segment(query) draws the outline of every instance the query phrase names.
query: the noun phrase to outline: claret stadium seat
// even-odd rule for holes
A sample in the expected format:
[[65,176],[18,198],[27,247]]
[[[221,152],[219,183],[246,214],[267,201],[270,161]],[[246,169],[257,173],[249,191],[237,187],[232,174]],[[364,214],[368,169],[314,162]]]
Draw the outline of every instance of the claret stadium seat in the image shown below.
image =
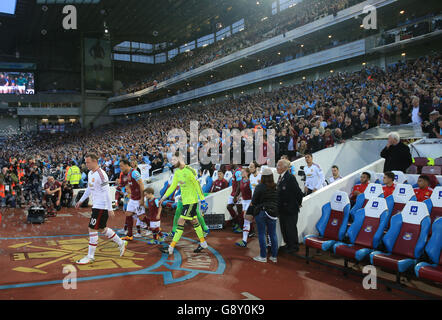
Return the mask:
[[396,272],[397,282],[400,282],[400,274],[407,271],[416,265],[418,259],[422,256],[427,238],[430,228],[431,222],[428,210],[427,205],[421,202],[409,201],[401,213],[396,215],[391,218],[391,224],[389,229],[382,239],[387,252],[375,251],[370,254],[370,261],[372,265]]
[[441,167],[437,166],[424,166],[422,169],[422,174],[426,174],[426,175],[430,174],[435,175],[441,175]]
[[333,196],[330,202],[326,203],[322,208],[322,215],[316,225],[319,235],[308,235],[304,237],[304,242],[306,246],[306,253],[307,261],[308,263],[309,247],[320,249],[324,251],[330,250],[337,241],[342,241],[345,235],[350,211],[350,202],[347,193],[342,191],[337,191]]
[[364,192],[364,193],[358,195],[357,197],[354,205],[350,212],[351,216],[351,218],[353,218],[356,211],[364,207],[368,201],[369,200],[374,198],[383,197],[383,189],[381,184],[371,183],[370,182]]
[[388,208],[386,199],[382,198],[374,198],[369,200],[364,208],[360,209],[355,213],[354,220],[347,232],[350,244],[338,242],[333,246],[334,253],[340,256],[345,257],[346,261],[349,260],[362,261],[373,251],[379,247],[390,217],[390,212]]
[[402,211],[406,204],[410,201],[417,201],[414,191],[412,186],[408,184],[397,184],[394,191],[392,195],[394,204],[393,205],[392,215],[394,215]]
[[418,278],[424,279],[440,283],[442,283],[442,257],[441,253],[442,243],[442,217],[438,217],[434,222],[432,226],[432,234],[425,248],[425,252],[426,252],[429,258],[432,263],[422,262],[418,263],[415,267],[415,273]]
[[415,158],[414,159],[414,164],[418,169],[418,174],[420,174],[422,169],[422,167],[427,166],[428,162],[429,162],[428,158],[422,157],[417,157]]

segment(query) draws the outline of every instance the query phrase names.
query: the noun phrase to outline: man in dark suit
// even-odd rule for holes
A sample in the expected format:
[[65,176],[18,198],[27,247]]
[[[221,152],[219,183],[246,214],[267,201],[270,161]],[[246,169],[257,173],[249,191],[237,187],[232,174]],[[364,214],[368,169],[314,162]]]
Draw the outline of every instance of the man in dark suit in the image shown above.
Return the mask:
[[385,159],[384,168],[384,172],[395,171],[401,171],[405,173],[407,169],[412,163],[412,156],[409,147],[402,142],[401,142],[399,134],[396,132],[392,132],[388,134],[388,141],[386,146],[381,152],[380,156]]
[[277,188],[279,200],[279,214],[281,230],[286,247],[279,248],[291,254],[293,254],[299,250],[298,234],[297,227],[298,214],[302,204],[303,194],[294,175],[290,174],[290,161],[283,159],[277,162],[277,171],[280,176],[277,184]]

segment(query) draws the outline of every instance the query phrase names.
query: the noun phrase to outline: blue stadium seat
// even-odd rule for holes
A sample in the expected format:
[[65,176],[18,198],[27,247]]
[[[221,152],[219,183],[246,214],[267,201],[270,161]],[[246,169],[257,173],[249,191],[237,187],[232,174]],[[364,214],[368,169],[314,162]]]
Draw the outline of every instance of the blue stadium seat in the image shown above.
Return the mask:
[[333,196],[330,202],[325,204],[322,208],[322,215],[316,225],[316,228],[319,234],[318,236],[314,235],[308,235],[304,237],[304,242],[306,246],[306,255],[308,259],[308,248],[310,247],[327,251],[338,241],[342,241],[346,232],[350,209],[350,202],[347,193],[338,190]]
[[380,184],[375,183],[371,183],[366,187],[365,191],[357,196],[354,206],[350,209],[350,214],[353,218],[356,211],[364,207],[368,201],[369,200],[374,198],[383,197],[383,192],[382,185]]
[[442,217],[438,217],[434,222],[432,226],[432,235],[425,248],[425,251],[430,259],[431,263],[423,262],[418,263],[415,267],[415,273],[418,278],[424,279],[440,283],[442,283],[442,257],[441,253],[442,243]]
[[388,208],[386,199],[382,198],[374,198],[369,200],[364,208],[359,210],[355,213],[354,220],[347,232],[350,244],[338,242],[333,246],[334,253],[351,260],[362,261],[373,251],[378,248],[387,225],[390,218],[390,212]]
[[386,269],[395,271],[397,276],[398,283],[400,279],[400,274],[408,270],[416,265],[417,261],[423,254],[425,244],[430,228],[431,222],[427,206],[423,202],[409,201],[401,213],[396,215],[391,218],[391,226],[383,238],[383,242],[387,252],[375,251],[370,254],[370,260],[372,265],[378,266]]

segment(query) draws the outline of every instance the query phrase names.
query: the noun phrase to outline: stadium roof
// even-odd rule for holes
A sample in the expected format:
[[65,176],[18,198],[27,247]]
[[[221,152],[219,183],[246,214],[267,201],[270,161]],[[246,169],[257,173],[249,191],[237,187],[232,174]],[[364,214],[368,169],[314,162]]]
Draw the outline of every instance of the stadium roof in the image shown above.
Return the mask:
[[256,1],[244,0],[101,0],[96,4],[75,4],[78,12],[78,31],[67,31],[62,28],[63,10],[64,4],[39,4],[47,0],[18,0],[15,16],[11,17],[0,16],[2,39],[4,35],[8,35],[10,42],[20,43],[33,41],[42,37],[42,30],[46,31],[45,37],[78,36],[79,31],[89,36],[95,33],[104,34],[104,21],[109,29],[114,46],[123,41],[138,41],[152,44],[166,42],[180,44],[215,31],[218,22],[225,26],[237,21],[260,11],[264,13],[269,12],[268,3],[261,3],[257,6]]

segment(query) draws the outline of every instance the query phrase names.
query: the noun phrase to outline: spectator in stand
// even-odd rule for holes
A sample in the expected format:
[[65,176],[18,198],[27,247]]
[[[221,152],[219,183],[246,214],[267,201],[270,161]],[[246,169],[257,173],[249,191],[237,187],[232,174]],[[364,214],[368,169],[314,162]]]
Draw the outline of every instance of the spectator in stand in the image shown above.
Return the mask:
[[396,185],[394,181],[395,177],[395,174],[392,172],[386,172],[384,173],[383,184],[384,182],[383,190],[384,198],[385,198],[393,194]]
[[350,197],[351,205],[353,206],[355,202],[358,195],[363,193],[366,191],[365,190],[370,182],[371,177],[370,173],[366,172],[363,172],[360,177],[360,182],[353,187],[352,190]]
[[344,125],[344,126],[342,129],[342,135],[345,140],[351,139],[355,133],[355,130],[352,124],[352,122],[351,118],[346,118]]
[[334,145],[334,140],[332,135],[331,134],[331,130],[327,128],[324,133],[324,147],[326,148],[333,147]]
[[312,137],[309,141],[308,143],[309,145],[309,151],[310,153],[314,153],[323,149],[324,147],[324,141],[322,137],[321,135],[320,137],[319,131],[317,128],[313,128],[312,131]]
[[277,162],[277,173],[280,174],[277,185],[279,204],[278,208],[279,212],[281,231],[284,241],[287,244],[279,249],[285,251],[291,255],[299,250],[299,242],[297,228],[298,215],[300,208],[302,205],[303,194],[294,175],[290,173],[290,161],[283,159]]
[[419,126],[422,122],[422,119],[423,107],[420,106],[420,101],[419,97],[415,96],[412,96],[411,98],[412,110],[410,116],[413,124],[419,124]]
[[387,108],[388,107],[382,106],[379,113],[377,123],[378,125],[382,125],[389,124],[391,123],[390,118],[390,114]]
[[422,202],[430,198],[432,194],[433,190],[430,186],[430,178],[426,175],[420,175],[417,183],[419,187],[414,189],[415,196],[416,194],[417,201]]
[[218,179],[214,181],[210,191],[210,193],[214,193],[222,190],[228,187],[228,183],[224,178],[224,172],[220,170],[216,173],[218,174]]
[[388,136],[388,141],[386,146],[381,152],[380,156],[385,159],[384,168],[384,172],[391,171],[401,171],[405,173],[407,169],[412,163],[412,158],[411,153],[409,147],[400,141],[400,135],[396,132],[391,132]]
[[333,139],[335,143],[340,144],[345,142],[344,137],[343,137],[341,129],[337,128],[333,131]]
[[433,129],[433,132],[438,139],[442,139],[442,116],[438,116],[440,117],[437,120],[437,127],[436,125]]
[[335,165],[333,165],[332,168],[332,177],[328,178],[327,182],[330,184],[338,180],[342,179],[342,178],[339,173],[339,168]]
[[423,133],[427,133],[429,138],[437,138],[437,133],[440,133],[440,128],[438,124],[438,120],[440,116],[438,111],[434,110],[429,115],[429,121],[425,121],[421,124]]

